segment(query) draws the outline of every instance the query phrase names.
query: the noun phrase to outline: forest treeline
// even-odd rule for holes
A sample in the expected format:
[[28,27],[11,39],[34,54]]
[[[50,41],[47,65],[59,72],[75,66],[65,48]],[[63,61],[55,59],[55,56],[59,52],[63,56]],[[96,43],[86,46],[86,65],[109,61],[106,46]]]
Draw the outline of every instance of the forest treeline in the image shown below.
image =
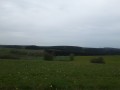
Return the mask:
[[27,46],[26,44],[26,46],[20,45],[0,45],[0,48],[9,48],[22,49],[37,50],[44,50],[48,52],[52,52],[56,55],[63,55],[61,56],[65,55],[63,56],[70,55],[72,53],[76,55],[120,55],[120,49],[118,48],[89,48],[85,47],[71,46],[39,46],[31,45]]

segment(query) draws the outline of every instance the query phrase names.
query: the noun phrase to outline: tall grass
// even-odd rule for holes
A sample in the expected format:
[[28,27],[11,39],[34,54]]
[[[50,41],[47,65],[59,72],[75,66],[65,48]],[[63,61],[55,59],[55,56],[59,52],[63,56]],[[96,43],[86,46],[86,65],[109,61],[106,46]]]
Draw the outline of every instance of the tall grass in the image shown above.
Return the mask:
[[95,57],[93,56],[78,56],[80,57],[75,57],[75,60],[70,62],[58,61],[49,62],[49,61],[38,60],[32,59],[34,60],[0,60],[0,90],[119,90],[120,88],[120,56],[105,56],[104,59],[106,63],[107,64],[94,64],[90,63],[90,60]]

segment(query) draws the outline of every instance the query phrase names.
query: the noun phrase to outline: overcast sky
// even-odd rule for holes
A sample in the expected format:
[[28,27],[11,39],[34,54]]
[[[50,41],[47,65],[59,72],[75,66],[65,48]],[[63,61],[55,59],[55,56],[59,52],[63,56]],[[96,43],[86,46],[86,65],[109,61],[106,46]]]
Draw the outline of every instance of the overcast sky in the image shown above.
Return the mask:
[[61,45],[70,45],[74,46],[91,47],[116,47],[120,48],[120,0],[0,0],[0,44],[21,45],[37,45],[41,46],[46,45],[44,46]]

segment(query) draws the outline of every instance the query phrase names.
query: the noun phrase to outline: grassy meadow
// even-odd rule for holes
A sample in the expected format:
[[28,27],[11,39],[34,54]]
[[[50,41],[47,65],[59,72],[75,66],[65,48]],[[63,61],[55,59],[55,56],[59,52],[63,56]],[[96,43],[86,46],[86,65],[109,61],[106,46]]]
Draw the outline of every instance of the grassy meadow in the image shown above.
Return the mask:
[[[90,63],[90,59],[91,59],[96,56],[76,56],[74,61],[67,61],[68,57],[56,57],[58,58],[54,61],[45,61],[40,58],[35,58],[30,60],[24,59],[19,60],[5,59],[0,59],[0,90],[120,90],[120,56],[104,56],[105,64],[98,64]],[[58,60],[61,59],[62,59],[62,61]]]

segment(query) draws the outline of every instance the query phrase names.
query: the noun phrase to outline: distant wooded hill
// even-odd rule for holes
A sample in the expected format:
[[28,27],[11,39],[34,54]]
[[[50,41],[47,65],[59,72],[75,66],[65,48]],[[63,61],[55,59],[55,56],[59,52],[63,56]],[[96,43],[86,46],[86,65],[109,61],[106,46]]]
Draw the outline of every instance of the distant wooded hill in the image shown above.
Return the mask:
[[118,48],[89,48],[85,47],[71,46],[39,46],[31,45],[29,46],[25,45],[27,46],[17,45],[0,45],[0,48],[11,48],[24,49],[39,50],[53,51],[55,54],[56,55],[68,55],[72,53],[76,55],[120,55],[120,49]]

